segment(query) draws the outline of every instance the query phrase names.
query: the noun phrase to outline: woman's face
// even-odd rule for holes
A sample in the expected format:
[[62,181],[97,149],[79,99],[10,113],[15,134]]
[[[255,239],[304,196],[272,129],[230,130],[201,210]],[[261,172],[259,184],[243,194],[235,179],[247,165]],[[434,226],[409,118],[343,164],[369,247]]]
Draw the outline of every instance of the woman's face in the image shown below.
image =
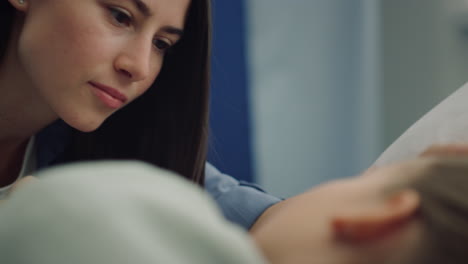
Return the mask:
[[38,90],[44,101],[56,115],[72,126],[83,131],[93,131],[110,115],[144,93],[156,79],[162,67],[165,51],[180,39],[190,0],[26,0],[23,5],[15,4],[17,8],[25,14],[25,21],[18,42],[18,59],[26,79],[30,80],[31,87]]

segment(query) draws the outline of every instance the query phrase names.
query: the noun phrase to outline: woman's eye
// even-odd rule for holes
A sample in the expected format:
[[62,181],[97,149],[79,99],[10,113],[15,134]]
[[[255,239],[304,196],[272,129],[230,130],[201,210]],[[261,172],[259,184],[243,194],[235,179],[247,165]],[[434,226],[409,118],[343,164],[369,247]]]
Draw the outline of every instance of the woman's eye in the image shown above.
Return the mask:
[[124,12],[118,9],[119,8],[109,7],[109,9],[110,13],[113,18],[119,25],[130,26],[132,21],[131,17]]
[[164,52],[168,49],[169,49],[171,45],[165,41],[159,39],[155,39],[153,43],[154,47],[163,52]]

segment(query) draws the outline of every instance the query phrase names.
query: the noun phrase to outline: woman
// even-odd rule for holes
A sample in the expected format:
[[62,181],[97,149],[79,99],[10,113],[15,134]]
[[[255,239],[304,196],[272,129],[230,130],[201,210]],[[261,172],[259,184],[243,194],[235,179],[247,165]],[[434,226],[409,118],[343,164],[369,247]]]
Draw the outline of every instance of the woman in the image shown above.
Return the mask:
[[0,146],[2,161],[0,165],[1,187],[8,187],[20,177],[51,165],[75,161],[107,159],[137,159],[172,170],[200,185],[206,184],[206,188],[215,198],[228,219],[249,228],[264,210],[279,200],[248,185],[243,185],[209,166],[205,173],[208,109],[208,98],[210,25],[209,0],[150,1],[146,0],[9,0],[0,3],[1,31],[3,41],[0,45],[0,84],[3,94],[0,104],[1,118]]
[[[202,185],[206,146],[208,87],[209,18],[207,1],[150,1],[146,5],[141,1],[17,1],[2,2],[3,36],[5,41],[2,46],[2,87],[13,87],[11,97],[23,104],[8,105],[2,104],[3,115],[11,119],[11,112],[21,112],[22,118],[15,118],[13,127],[8,129],[8,135],[18,135],[7,143],[16,149],[41,129],[60,118],[74,129],[72,143],[67,147],[66,160],[117,158],[128,158],[141,159],[173,170]],[[148,18],[148,9],[159,12]],[[9,138],[3,135],[2,142]]]
[[[306,247],[290,248],[303,237],[315,238],[309,228],[300,221],[307,220],[306,224],[316,220],[322,214],[308,208],[310,204],[323,205],[308,193],[273,206],[278,200],[250,186],[246,186],[222,174],[208,164],[205,171],[208,91],[209,19],[209,0],[8,0],[0,3],[3,42],[0,46],[0,88],[2,92],[0,99],[0,163],[1,186],[7,188],[21,177],[37,169],[55,164],[83,160],[114,159],[139,159],[172,170],[202,186],[206,175],[205,187],[217,201],[227,218],[247,228],[255,224],[252,231],[264,252],[273,261],[282,261],[280,257],[271,256],[271,251],[277,256],[284,252],[289,256],[297,249],[301,253],[315,253]],[[348,223],[345,217],[336,222],[338,233],[352,239],[343,227]],[[35,158],[34,144],[38,151]],[[9,211],[15,212],[10,204]],[[286,244],[291,239],[294,243]]]

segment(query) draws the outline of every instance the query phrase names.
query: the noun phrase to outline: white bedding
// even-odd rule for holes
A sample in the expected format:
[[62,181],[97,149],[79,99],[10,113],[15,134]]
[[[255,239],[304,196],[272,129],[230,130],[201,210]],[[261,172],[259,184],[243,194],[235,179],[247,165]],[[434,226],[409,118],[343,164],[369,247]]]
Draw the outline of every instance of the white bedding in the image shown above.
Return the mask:
[[468,143],[468,82],[436,106],[415,123],[406,131],[391,145],[386,149],[376,161],[374,165],[379,166],[415,157],[431,145],[436,144],[463,143]]

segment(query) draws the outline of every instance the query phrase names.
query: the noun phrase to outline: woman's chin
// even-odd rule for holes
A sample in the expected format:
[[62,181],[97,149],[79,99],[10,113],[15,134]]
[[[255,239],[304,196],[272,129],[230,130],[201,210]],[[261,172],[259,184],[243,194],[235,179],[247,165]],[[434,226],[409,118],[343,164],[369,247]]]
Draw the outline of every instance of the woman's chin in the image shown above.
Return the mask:
[[79,130],[79,131],[87,133],[92,132],[99,128],[99,126],[95,127],[83,127],[85,128],[79,127],[75,127],[75,129]]
[[84,132],[92,132],[99,128],[102,124],[105,121],[103,120],[85,120],[79,119],[69,120],[63,119],[68,125],[74,128],[79,131]]

